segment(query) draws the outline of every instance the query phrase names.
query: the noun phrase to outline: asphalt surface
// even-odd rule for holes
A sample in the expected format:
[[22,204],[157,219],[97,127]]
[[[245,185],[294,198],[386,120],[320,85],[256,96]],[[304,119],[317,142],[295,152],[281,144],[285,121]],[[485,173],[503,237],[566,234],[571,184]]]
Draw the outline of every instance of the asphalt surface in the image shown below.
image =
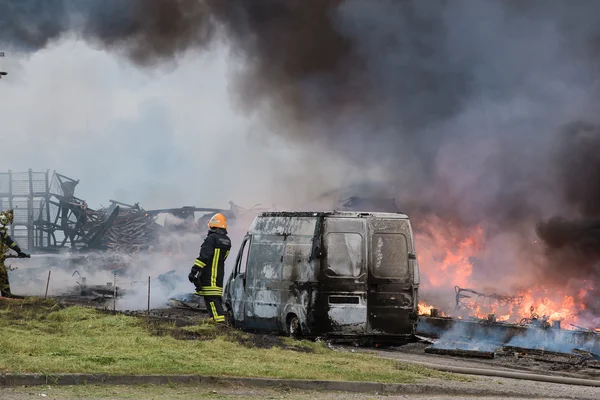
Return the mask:
[[586,368],[584,364],[576,365],[572,361],[568,363],[561,362],[551,357],[513,357],[499,356],[492,360],[457,357],[424,353],[424,349],[430,344],[424,343],[413,343],[404,346],[391,348],[362,348],[347,346],[332,346],[339,351],[345,351],[366,353],[380,357],[406,362],[434,364],[445,366],[492,369],[506,371],[535,373],[553,376],[562,376],[574,378],[593,379],[600,380],[600,369]]

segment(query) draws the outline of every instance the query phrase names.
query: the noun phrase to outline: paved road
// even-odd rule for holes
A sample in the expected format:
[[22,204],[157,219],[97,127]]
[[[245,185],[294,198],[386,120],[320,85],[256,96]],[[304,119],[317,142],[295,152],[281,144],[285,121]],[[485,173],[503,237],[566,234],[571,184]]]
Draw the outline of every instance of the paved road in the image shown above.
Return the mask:
[[[192,398],[197,399],[250,399],[331,400],[345,399],[354,400],[364,399],[381,400],[404,399],[430,399],[449,400],[485,398],[490,399],[571,399],[594,400],[600,399],[600,388],[553,384],[497,378],[473,377],[470,382],[462,382],[431,380],[427,383],[437,385],[441,392],[455,393],[459,390],[468,392],[470,395],[440,395],[414,394],[410,395],[386,394],[368,394],[333,392],[249,388],[235,385],[191,386],[187,385],[139,386],[117,386],[85,385],[69,387],[53,387],[45,386],[10,388],[0,388],[0,400],[59,399],[85,399],[92,400],[125,399],[166,399],[179,400]],[[498,391],[504,393],[499,396]]]
[[394,349],[379,349],[357,348],[346,346],[334,346],[335,350],[342,351],[363,352],[385,358],[393,359],[398,361],[433,364],[448,366],[499,370],[519,372],[541,373],[547,375],[564,376],[576,378],[591,379],[596,379],[600,380],[600,370],[591,368],[575,367],[560,363],[547,362],[530,358],[520,358],[516,359],[509,357],[498,357],[494,360],[472,359],[424,353],[425,344],[412,344]]

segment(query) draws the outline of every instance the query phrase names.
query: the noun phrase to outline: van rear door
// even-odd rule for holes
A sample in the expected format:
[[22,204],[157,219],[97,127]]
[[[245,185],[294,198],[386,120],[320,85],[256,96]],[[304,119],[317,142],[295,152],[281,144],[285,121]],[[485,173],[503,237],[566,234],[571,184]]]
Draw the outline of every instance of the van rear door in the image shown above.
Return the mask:
[[407,335],[413,334],[413,315],[416,308],[415,299],[416,292],[414,289],[412,271],[411,273],[412,259],[409,263],[409,254],[414,254],[413,243],[410,224],[407,219],[391,219],[369,218],[369,260],[367,304],[368,308],[368,330],[372,334]]
[[344,335],[365,334],[367,327],[367,314],[365,282],[367,278],[365,257],[367,240],[366,233],[366,220],[354,218],[329,218],[325,219],[323,240],[325,245],[325,258],[322,264],[322,274],[320,279],[321,297],[321,304],[326,314],[324,330],[334,334]]

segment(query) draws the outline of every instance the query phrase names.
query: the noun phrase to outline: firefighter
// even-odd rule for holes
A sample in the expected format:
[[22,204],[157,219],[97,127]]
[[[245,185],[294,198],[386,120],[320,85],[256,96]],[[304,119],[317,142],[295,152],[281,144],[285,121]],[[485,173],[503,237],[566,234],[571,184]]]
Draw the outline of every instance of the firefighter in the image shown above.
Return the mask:
[[221,300],[223,292],[223,287],[225,263],[231,248],[231,241],[227,234],[227,221],[223,214],[217,213],[208,221],[208,234],[201,247],[199,255],[187,278],[196,286],[196,295],[203,296],[207,310],[212,320],[216,322],[225,322],[225,317]]
[[18,254],[19,258],[28,258],[29,256],[22,251],[18,245],[8,234],[8,226],[13,223],[14,218],[14,214],[13,210],[9,210],[0,212],[0,295],[7,297],[14,297],[11,292],[7,268],[4,263],[5,257],[11,249]]

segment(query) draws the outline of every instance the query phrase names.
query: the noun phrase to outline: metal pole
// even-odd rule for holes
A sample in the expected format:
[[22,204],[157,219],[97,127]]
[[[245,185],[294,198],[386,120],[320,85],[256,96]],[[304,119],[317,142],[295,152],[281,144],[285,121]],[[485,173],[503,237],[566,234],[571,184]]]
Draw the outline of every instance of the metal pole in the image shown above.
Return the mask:
[[148,302],[147,311],[147,315],[149,318],[150,310],[150,275],[148,278]]
[[113,297],[113,312],[116,312],[116,300],[117,294],[116,277],[116,273],[114,273],[114,281],[113,286],[114,290]]
[[47,296],[49,285],[51,273],[51,271],[49,271],[47,281],[46,289],[44,299],[48,298],[47,297]]
[[[13,206],[13,179],[12,170],[8,170],[9,178],[9,209],[14,209]],[[15,224],[14,223],[10,225],[10,234],[13,238],[15,237],[14,232],[14,228]]]
[[28,247],[29,251],[33,250],[35,246],[34,240],[35,240],[33,223],[34,217],[33,205],[34,201],[33,178],[33,173],[32,169],[28,169],[28,177],[29,183],[28,187],[29,191],[28,196],[27,222]]
[[[2,76],[6,76],[7,74],[8,73],[4,71],[0,71],[0,78],[1,80]],[[0,57],[5,57],[5,54],[3,50],[1,53],[0,51]]]

